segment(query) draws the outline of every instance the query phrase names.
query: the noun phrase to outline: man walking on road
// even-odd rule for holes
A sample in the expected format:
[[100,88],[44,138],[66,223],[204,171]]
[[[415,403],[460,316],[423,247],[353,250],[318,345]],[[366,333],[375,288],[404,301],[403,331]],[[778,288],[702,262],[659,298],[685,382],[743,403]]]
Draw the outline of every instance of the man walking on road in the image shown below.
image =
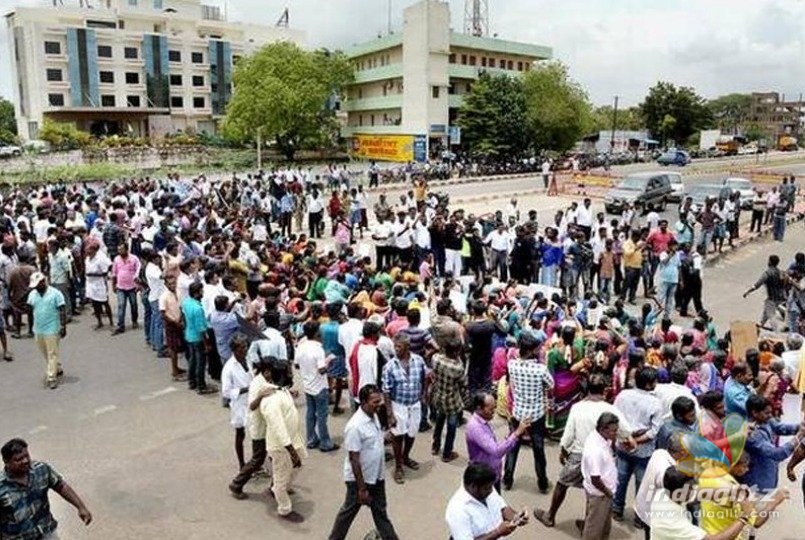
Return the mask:
[[398,536],[387,514],[384,475],[384,456],[383,433],[376,413],[383,402],[382,393],[376,385],[369,384],[362,387],[359,393],[360,407],[348,422],[345,428],[344,445],[347,451],[343,472],[347,488],[346,498],[336,518],[328,540],[344,540],[352,523],[363,504],[370,507],[377,532],[383,540],[397,540]]
[[419,463],[410,458],[410,453],[420,426],[421,416],[423,412],[422,403],[428,396],[429,372],[423,358],[410,352],[410,340],[406,334],[398,334],[394,340],[395,357],[384,366],[382,376],[382,384],[388,415],[389,427],[394,437],[392,444],[394,452],[395,466],[394,480],[399,484],[404,483],[403,465],[415,471],[419,468]]
[[47,463],[31,460],[27,444],[24,440],[16,438],[5,443],[0,451],[5,468],[0,474],[0,538],[7,540],[22,540],[46,538],[55,538],[58,524],[51,513],[48,497],[48,491],[53,490],[78,510],[79,518],[88,526],[92,521],[92,515],[80,497],[62,477]]
[[67,315],[65,299],[60,291],[48,285],[45,277],[42,273],[36,272],[31,276],[30,283],[31,292],[28,297],[28,303],[32,309],[34,335],[38,346],[46,361],[47,368],[46,381],[48,388],[55,390],[58,386],[58,379],[63,373],[59,357],[59,341],[66,336]]
[[786,292],[787,290],[785,276],[779,268],[780,258],[776,255],[771,255],[768,260],[768,267],[755,284],[751,287],[743,294],[743,299],[765,284],[767,295],[760,321],[760,326],[765,326],[767,322],[774,317],[778,305],[786,300]]

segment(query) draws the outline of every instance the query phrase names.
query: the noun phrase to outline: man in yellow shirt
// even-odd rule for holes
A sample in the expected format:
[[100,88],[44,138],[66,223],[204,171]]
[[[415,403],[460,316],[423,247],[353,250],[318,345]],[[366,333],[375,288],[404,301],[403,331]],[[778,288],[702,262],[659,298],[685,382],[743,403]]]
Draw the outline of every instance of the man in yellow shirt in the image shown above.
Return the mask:
[[265,420],[266,430],[266,447],[272,460],[273,474],[273,484],[272,491],[277,503],[277,512],[282,518],[294,523],[301,523],[305,518],[293,510],[290,495],[292,481],[302,464],[301,457],[306,457],[305,443],[302,433],[301,421],[290,388],[293,380],[287,360],[272,359],[270,370],[272,382],[279,387],[277,391],[264,398],[260,404],[260,412]]
[[625,271],[623,296],[627,299],[630,304],[635,304],[635,298],[641,275],[643,259],[642,250],[645,244],[641,239],[641,233],[638,231],[632,231],[630,239],[623,244],[623,260]]
[[[699,485],[701,504],[701,527],[710,535],[716,535],[729,528],[742,516],[742,510],[738,502],[741,496],[746,496],[749,488],[740,485],[734,476],[742,476],[747,473],[749,466],[749,454],[744,452],[739,459],[729,471],[717,468],[712,468],[705,470],[699,480]],[[751,526],[743,529],[737,538],[742,539],[749,538],[752,531],[761,527],[767,522],[773,510],[789,497],[786,489],[781,489],[776,491],[768,501],[760,504],[760,508],[755,506],[748,521]]]

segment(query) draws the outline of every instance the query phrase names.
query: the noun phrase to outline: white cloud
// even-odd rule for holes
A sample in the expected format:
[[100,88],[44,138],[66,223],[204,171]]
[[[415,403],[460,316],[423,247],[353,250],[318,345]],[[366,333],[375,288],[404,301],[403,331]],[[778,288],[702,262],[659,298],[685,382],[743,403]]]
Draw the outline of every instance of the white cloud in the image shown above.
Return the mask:
[[[711,97],[726,93],[775,90],[794,97],[805,89],[805,0],[593,0],[489,0],[492,31],[507,39],[527,41],[553,47],[555,56],[569,66],[573,77],[582,83],[595,103],[611,103],[614,94],[621,96],[621,104],[637,104],[658,79],[694,87],[700,94]],[[290,8],[291,26],[307,30],[310,46],[343,47],[369,39],[387,29],[387,0],[229,0],[230,18],[273,25],[286,5]],[[392,24],[398,31],[401,26],[403,8],[416,0],[393,0]],[[0,30],[0,73],[8,73],[7,40],[4,25]],[[454,29],[462,29],[464,0],[450,0]],[[38,3],[34,0],[0,0],[0,13],[19,3]],[[9,95],[11,84],[7,77],[0,77],[0,94]]]

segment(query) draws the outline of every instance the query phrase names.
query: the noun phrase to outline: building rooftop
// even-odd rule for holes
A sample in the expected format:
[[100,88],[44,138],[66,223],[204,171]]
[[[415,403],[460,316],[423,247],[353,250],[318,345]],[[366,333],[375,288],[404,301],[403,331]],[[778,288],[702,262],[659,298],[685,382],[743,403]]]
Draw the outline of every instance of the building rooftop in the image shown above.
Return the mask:
[[506,54],[527,56],[539,59],[548,59],[552,58],[553,54],[552,48],[544,46],[500,39],[496,38],[475,36],[467,34],[455,32],[450,32],[450,45],[452,46],[489,51]]

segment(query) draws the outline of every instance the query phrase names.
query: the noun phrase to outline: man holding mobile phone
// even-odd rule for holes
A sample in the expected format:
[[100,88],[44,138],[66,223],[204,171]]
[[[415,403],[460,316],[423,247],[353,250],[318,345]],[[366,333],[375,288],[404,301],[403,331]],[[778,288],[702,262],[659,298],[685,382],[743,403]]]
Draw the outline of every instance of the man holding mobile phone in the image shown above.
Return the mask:
[[448,504],[445,516],[450,532],[452,540],[492,540],[508,536],[519,527],[527,524],[529,520],[528,511],[524,509],[518,513],[506,504],[503,498],[494,488],[496,473],[489,465],[481,463],[471,463],[466,469],[463,476],[463,484],[455,493]]

